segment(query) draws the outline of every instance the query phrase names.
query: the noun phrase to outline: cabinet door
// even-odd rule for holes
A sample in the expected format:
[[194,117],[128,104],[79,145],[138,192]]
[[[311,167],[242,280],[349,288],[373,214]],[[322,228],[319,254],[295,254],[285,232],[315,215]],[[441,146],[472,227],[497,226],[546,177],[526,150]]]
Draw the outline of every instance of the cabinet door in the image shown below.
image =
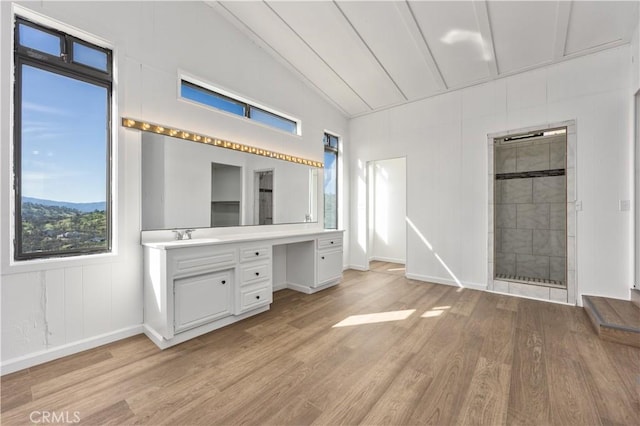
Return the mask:
[[321,251],[317,255],[317,274],[316,287],[337,279],[340,279],[342,275],[342,251],[325,252]]
[[218,272],[174,280],[175,301],[175,333],[230,315],[232,308],[232,301],[233,273],[232,270]]

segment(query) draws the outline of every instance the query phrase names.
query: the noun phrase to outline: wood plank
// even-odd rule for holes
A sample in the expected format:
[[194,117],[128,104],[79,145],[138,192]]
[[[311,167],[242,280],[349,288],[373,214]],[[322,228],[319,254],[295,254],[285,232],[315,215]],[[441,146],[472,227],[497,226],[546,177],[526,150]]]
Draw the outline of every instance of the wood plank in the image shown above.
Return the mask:
[[[29,413],[34,410],[79,412],[86,424],[279,424],[513,424],[640,424],[640,349],[601,340],[594,334],[583,309],[417,281],[384,272],[347,271],[342,284],[310,296],[286,290],[277,293],[271,310],[160,352],[145,336],[137,336],[33,368],[2,377],[2,425],[29,424]],[[407,319],[342,327],[332,327],[351,315],[416,309]]]

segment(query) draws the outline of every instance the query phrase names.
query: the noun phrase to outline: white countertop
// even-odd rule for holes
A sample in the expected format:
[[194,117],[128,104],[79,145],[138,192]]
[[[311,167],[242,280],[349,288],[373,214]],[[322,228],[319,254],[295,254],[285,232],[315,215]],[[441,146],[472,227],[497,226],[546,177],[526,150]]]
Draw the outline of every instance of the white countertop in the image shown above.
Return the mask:
[[266,232],[239,234],[223,235],[217,237],[195,238],[184,240],[172,240],[157,242],[149,242],[143,243],[143,246],[152,248],[165,250],[188,247],[194,247],[206,245],[211,245],[226,244],[238,242],[257,241],[277,239],[283,239],[295,237],[314,236],[321,236],[324,234],[339,233],[343,233],[343,230],[315,229],[306,229],[304,230],[293,230],[270,232]]

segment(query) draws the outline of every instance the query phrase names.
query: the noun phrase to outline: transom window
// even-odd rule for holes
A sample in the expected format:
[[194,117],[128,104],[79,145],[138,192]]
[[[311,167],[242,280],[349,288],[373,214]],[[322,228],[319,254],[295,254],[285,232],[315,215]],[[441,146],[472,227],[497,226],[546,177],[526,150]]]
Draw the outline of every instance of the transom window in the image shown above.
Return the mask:
[[18,260],[109,252],[111,248],[111,132],[112,52],[65,33],[16,17],[14,55],[15,72],[14,123],[14,150],[15,224],[14,258]]
[[288,118],[283,115],[273,112],[267,110],[243,101],[200,86],[189,81],[181,80],[181,97],[210,107],[243,117],[292,134],[299,135],[299,125],[298,121]]

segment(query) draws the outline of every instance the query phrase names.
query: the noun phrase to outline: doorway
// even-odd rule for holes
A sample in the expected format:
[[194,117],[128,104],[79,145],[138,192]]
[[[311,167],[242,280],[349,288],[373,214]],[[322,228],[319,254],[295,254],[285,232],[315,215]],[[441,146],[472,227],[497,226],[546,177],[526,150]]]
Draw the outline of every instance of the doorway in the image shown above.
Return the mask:
[[269,225],[273,224],[273,219],[274,215],[273,208],[273,179],[274,169],[268,170],[255,171],[254,186],[256,190],[255,199],[254,224],[259,225]]
[[371,161],[368,164],[368,247],[369,269],[379,271],[405,274],[406,260],[406,203],[406,157]]

